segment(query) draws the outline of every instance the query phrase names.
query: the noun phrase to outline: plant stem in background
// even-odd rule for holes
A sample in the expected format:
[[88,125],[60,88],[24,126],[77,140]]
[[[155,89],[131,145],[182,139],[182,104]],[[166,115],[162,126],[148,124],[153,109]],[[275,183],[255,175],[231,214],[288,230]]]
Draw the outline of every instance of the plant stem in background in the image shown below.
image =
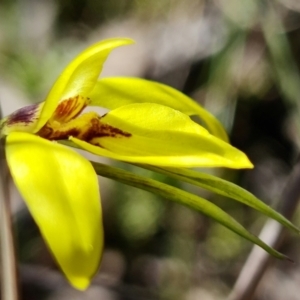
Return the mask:
[[[228,300],[248,300],[252,299],[256,288],[273,258],[258,247],[254,246],[228,298]],[[287,219],[291,219],[300,199],[300,161],[299,159],[291,174],[280,199],[281,206],[278,211],[284,215]],[[283,227],[274,220],[269,220],[263,228],[259,237],[268,244],[276,249],[278,248],[284,237]]]
[[0,230],[1,252],[1,300],[18,300],[18,286],[16,262],[15,250],[13,238],[12,226],[11,211],[10,213],[9,188],[8,189],[9,180],[8,171],[5,159],[4,144],[5,142],[3,138],[0,141]]

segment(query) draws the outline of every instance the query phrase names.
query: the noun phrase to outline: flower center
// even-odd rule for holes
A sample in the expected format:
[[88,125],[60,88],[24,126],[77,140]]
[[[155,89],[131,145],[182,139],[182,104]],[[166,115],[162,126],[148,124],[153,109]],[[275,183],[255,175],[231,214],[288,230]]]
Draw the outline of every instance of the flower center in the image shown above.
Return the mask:
[[80,114],[83,110],[90,102],[89,98],[83,97],[78,95],[78,96],[62,101],[58,106],[50,119],[40,130],[37,134],[42,137],[49,140],[60,140],[67,139],[72,136],[85,141],[90,142],[97,137],[105,137],[109,136],[114,137],[129,137],[131,134],[109,125],[101,122],[101,118],[97,113],[91,112]]

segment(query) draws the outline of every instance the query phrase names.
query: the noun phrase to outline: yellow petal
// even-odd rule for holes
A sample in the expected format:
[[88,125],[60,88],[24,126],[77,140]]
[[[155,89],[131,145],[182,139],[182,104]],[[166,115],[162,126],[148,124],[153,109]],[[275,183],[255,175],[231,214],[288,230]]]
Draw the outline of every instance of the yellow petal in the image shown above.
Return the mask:
[[219,167],[242,168],[251,168],[253,166],[244,153],[212,135],[202,127],[194,122],[186,115],[178,111],[162,105],[151,103],[145,103],[141,104],[131,104],[123,106],[112,111],[105,115],[100,121],[106,125],[104,134],[98,133],[98,137],[89,140],[90,144],[71,137],[70,139],[82,148],[95,154],[109,157],[120,160],[164,166],[181,167]]
[[104,78],[98,81],[95,87],[88,96],[91,98],[91,105],[99,106],[111,109],[117,108],[121,106],[133,103],[141,103],[145,102],[154,103],[165,105],[189,115],[198,115],[205,123],[210,132],[214,135],[228,142],[228,137],[221,123],[211,114],[192,99],[180,92],[166,85],[142,79],[134,78],[119,78],[115,77],[113,78]]
[[82,96],[85,97],[93,88],[102,69],[104,63],[111,51],[116,48],[123,45],[132,44],[133,40],[122,38],[111,38],[113,39],[108,39],[95,44],[88,48],[76,57],[64,70],[54,84],[47,97],[40,117],[37,124],[34,132],[37,132],[49,119],[55,110],[59,102],[59,101],[78,96]]
[[89,284],[98,267],[103,247],[103,232],[101,220],[101,212],[99,191],[97,177],[90,163],[74,151],[60,145],[27,133],[15,132],[7,136],[6,153],[7,159],[14,181],[25,201],[43,236],[62,270],[72,285],[79,289],[85,289]]

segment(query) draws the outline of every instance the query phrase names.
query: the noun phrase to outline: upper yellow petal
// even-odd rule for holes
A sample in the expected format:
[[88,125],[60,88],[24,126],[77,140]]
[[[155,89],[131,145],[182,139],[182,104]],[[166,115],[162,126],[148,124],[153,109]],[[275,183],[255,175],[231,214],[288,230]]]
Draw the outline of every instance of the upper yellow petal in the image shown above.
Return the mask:
[[78,96],[82,96],[85,97],[93,89],[98,77],[102,70],[103,65],[111,51],[119,46],[133,44],[132,40],[124,38],[111,38],[113,39],[108,39],[95,44],[88,48],[76,57],[64,70],[58,78],[46,98],[45,103],[35,129],[34,132],[37,132],[50,118],[54,112],[59,102],[62,100]]
[[25,201],[43,236],[62,270],[72,285],[79,289],[85,289],[89,284],[91,278],[95,273],[99,265],[103,246],[103,231],[101,219],[101,209],[98,182],[97,177],[90,163],[74,151],[56,143],[51,142],[30,134],[21,132],[14,132],[8,135],[6,143],[6,154],[8,163],[13,179]]
[[180,111],[188,115],[197,115],[202,119],[209,130],[212,134],[225,141],[228,142],[228,137],[221,123],[210,113],[193,100],[179,91],[173,88],[163,84],[142,79],[134,78],[114,77],[100,79],[95,86],[95,87],[88,96],[91,98],[91,105],[101,106],[110,109],[114,109],[127,104],[136,103],[143,103],[147,102],[151,103],[155,103],[167,106]]

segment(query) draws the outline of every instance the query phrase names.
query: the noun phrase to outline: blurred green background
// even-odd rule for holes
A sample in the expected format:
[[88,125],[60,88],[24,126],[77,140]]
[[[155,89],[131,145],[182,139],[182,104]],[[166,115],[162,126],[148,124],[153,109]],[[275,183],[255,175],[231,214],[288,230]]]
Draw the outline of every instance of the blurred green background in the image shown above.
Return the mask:
[[[102,76],[120,75],[147,78],[168,84],[188,94],[219,118],[229,133],[232,144],[245,152],[256,166],[252,171],[207,170],[244,187],[273,207],[277,207],[278,198],[299,152],[300,138],[300,88],[299,65],[300,35],[300,2],[296,0],[261,1],[257,0],[185,0],[60,0],[1,0],[0,5],[0,93],[1,105],[6,114],[28,103],[43,100],[56,77],[68,62],[85,47],[104,38],[120,36],[136,39],[135,45],[117,49],[107,61]],[[136,299],[197,300],[226,299],[240,271],[252,245],[211,220],[195,212],[150,194],[100,177],[106,239],[106,243],[102,266],[90,289],[84,293],[73,290],[60,275],[19,195],[14,195],[13,209],[15,214],[23,300],[89,299],[122,300]],[[269,270],[258,288],[255,299],[289,300],[299,293],[300,266],[277,261]],[[223,208],[251,231],[258,234],[266,219],[245,206],[134,167],[119,164],[124,168],[159,179],[206,197]],[[299,238],[291,234],[280,250],[299,262]],[[294,223],[300,225],[299,212],[295,211]]]

